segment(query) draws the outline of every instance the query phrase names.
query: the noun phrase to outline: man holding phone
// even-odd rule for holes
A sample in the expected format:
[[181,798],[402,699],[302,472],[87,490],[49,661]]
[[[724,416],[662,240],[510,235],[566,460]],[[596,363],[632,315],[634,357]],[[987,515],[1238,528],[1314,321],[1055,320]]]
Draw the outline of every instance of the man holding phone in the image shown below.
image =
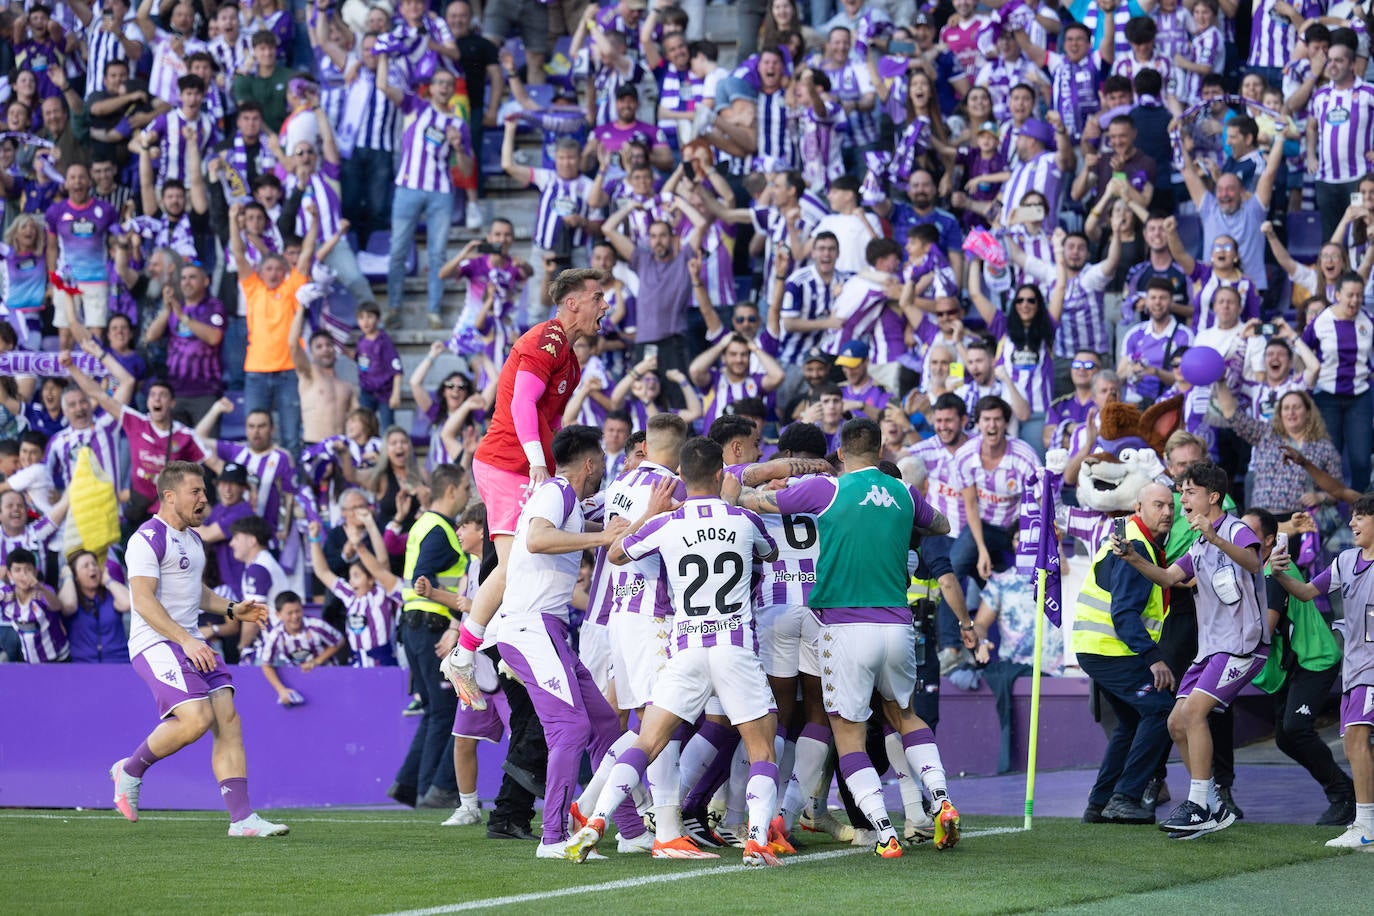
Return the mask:
[[[1097,552],[1077,601],[1071,644],[1079,663],[1114,711],[1117,721],[1082,818],[1084,822],[1154,823],[1154,805],[1142,805],[1142,796],[1157,762],[1170,743],[1167,721],[1173,706],[1174,676],[1157,647],[1169,606],[1168,593],[1114,554],[1106,541]],[[1172,526],[1174,509],[1171,490],[1154,482],[1141,489],[1133,516],[1115,519],[1113,535],[1131,551],[1158,567],[1163,561],[1162,541]]]

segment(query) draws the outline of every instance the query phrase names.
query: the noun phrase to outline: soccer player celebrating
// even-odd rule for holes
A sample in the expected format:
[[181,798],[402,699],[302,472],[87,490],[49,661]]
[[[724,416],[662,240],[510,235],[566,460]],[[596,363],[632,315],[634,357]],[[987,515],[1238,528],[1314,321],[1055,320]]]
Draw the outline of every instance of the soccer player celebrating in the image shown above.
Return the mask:
[[241,728],[233,700],[233,682],[228,668],[199,635],[197,621],[201,611],[256,623],[266,622],[269,609],[263,604],[230,602],[203,585],[205,553],[199,536],[191,528],[201,525],[209,509],[203,473],[198,464],[169,461],[156,480],[161,505],[156,515],[140,527],[128,543],[126,558],[132,602],[132,618],[129,649],[133,666],[152,691],[163,721],[130,756],[115,763],[109,772],[115,784],[114,805],[130,821],[138,821],[138,801],[144,772],[154,763],[197,741],[207,730],[213,733],[212,767],[231,818],[228,836],[274,836],[288,834],[287,825],[270,823],[254,812],[249,802]]
[[1270,554],[1272,576],[1290,595],[1309,602],[1321,593],[1340,594],[1346,608],[1342,676],[1341,729],[1345,753],[1350,763],[1356,799],[1356,819],[1340,836],[1326,842],[1329,847],[1374,849],[1374,755],[1371,751],[1371,736],[1374,732],[1374,619],[1368,610],[1374,603],[1374,575],[1369,574],[1374,561],[1374,496],[1363,495],[1353,503],[1350,524],[1356,546],[1341,552],[1331,566],[1308,583],[1282,573],[1292,564],[1285,547]]
[[777,806],[777,769],[774,757],[776,723],[771,692],[758,655],[752,615],[750,572],[756,562],[772,562],[778,548],[756,515],[720,500],[724,463],[720,445],[701,436],[687,441],[681,452],[680,471],[688,497],[676,510],[666,514],[678,481],[664,478],[655,488],[646,513],[610,549],[609,560],[616,565],[657,556],[662,560],[673,596],[673,654],[660,673],[634,745],[620,754],[586,824],[566,842],[565,856],[583,862],[605,833],[607,817],[643,779],[649,763],[662,751],[679,725],[696,721],[714,693],[740,733],[751,763],[748,787],[749,827],[742,860],[746,866],[779,865],[777,853],[793,851],[780,834],[768,836]]
[[485,709],[485,698],[475,684],[474,652],[481,644],[486,627],[501,603],[513,537],[525,496],[547,479],[554,463],[551,448],[553,435],[561,425],[563,413],[580,381],[581,371],[571,344],[577,337],[598,335],[607,308],[602,289],[604,275],[598,270],[576,269],[563,271],[550,283],[549,294],[557,309],[555,317],[528,330],[515,344],[500,373],[495,411],[487,432],[473,457],[473,475],[479,494],[488,511],[488,527],[499,563],[481,586],[458,635],[456,648],[447,633],[438,646],[449,655],[441,666],[463,701],[477,710]]
[[781,491],[744,491],[739,504],[762,512],[814,515],[821,546],[809,602],[820,623],[823,698],[835,739],[841,772],[858,806],[879,834],[874,854],[888,859],[902,856],[901,845],[885,809],[880,779],[865,751],[870,704],[875,690],[881,696],[887,720],[896,726],[912,773],[919,775],[938,807],[934,837],[936,849],[951,848],[959,839],[959,814],[948,797],[944,771],[931,728],[910,709],[918,671],[908,598],[907,558],[912,534],[945,534],[950,522],[930,506],[917,491],[887,476],[878,467],[882,437],[877,422],[857,417],[842,426],[840,455],[846,472],[839,479],[820,476],[802,480]]
[[1265,665],[1269,651],[1269,628],[1264,611],[1265,588],[1259,540],[1241,519],[1224,511],[1221,506],[1230,486],[1229,476],[1217,465],[1201,460],[1189,466],[1181,480],[1181,505],[1199,538],[1187,553],[1166,569],[1156,565],[1113,534],[1113,552],[1155,584],[1167,589],[1193,578],[1197,581],[1198,656],[1180,681],[1167,727],[1191,776],[1190,796],[1159,826],[1174,839],[1190,839],[1231,826],[1237,814],[1218,798],[1212,771],[1213,744],[1207,718],[1214,709],[1224,710]]

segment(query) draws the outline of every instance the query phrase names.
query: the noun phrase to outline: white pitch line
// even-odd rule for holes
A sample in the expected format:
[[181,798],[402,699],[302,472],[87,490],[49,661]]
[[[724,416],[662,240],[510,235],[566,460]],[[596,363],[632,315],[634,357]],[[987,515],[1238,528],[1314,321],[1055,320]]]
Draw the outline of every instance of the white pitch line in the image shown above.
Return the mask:
[[[0,820],[6,819],[59,820],[65,821],[78,820],[98,820],[98,814],[107,814],[112,819],[123,820],[115,809],[88,808],[83,810],[60,814],[52,813],[0,812]],[[413,826],[431,826],[437,822],[400,818],[299,817],[292,816],[287,819],[292,823],[314,823]],[[140,814],[140,820],[202,822],[223,821],[227,815],[190,815]]]
[[[590,885],[581,885],[539,892],[491,898],[392,913],[385,916],[433,916],[516,904],[535,903],[560,897],[619,890],[705,877],[725,875],[755,870],[742,865],[697,868],[691,870],[621,879]],[[849,848],[804,855],[788,860],[788,865],[792,867],[818,861],[869,853],[865,848]],[[1025,827],[999,827],[965,832],[963,838],[968,838],[1025,832]]]

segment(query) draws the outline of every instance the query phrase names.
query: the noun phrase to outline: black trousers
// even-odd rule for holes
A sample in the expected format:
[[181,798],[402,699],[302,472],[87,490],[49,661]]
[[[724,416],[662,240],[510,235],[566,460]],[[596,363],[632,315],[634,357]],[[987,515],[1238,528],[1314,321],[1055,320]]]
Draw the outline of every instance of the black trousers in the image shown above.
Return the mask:
[[1340,664],[1325,670],[1316,672],[1295,666],[1282,688],[1274,694],[1276,744],[1281,751],[1305,768],[1323,789],[1329,801],[1335,801],[1353,796],[1353,784],[1350,777],[1337,765],[1330,749],[1317,733],[1314,722],[1331,699],[1331,690],[1340,674]]
[[[1169,613],[1165,620],[1159,643],[1160,651],[1176,680],[1180,681],[1190,666],[1198,648],[1196,608],[1192,589],[1176,587],[1170,591]],[[1213,776],[1217,787],[1230,788],[1234,782],[1234,712],[1229,706],[1226,711],[1207,716],[1213,744]],[[1168,754],[1167,747],[1156,769],[1156,777],[1164,778]]]

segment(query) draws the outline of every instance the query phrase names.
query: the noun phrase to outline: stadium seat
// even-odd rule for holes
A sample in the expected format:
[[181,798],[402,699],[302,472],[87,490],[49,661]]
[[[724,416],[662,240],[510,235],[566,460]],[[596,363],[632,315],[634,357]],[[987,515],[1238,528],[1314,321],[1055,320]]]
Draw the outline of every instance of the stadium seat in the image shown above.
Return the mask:
[[1323,240],[1322,235],[1321,214],[1315,211],[1305,211],[1289,212],[1287,224],[1288,235],[1287,248],[1291,257],[1300,264],[1312,264],[1317,260]]
[[430,443],[430,432],[433,424],[427,413],[417,408],[414,412],[414,416],[411,424],[410,433],[411,440],[415,447],[428,447]]
[[547,108],[551,106],[553,101],[553,85],[548,83],[537,85],[530,85],[526,87],[528,95],[542,108]]
[[[384,281],[387,276],[390,254],[390,231],[380,230],[372,234],[365,249],[358,250],[357,259],[359,269],[369,281]],[[412,241],[405,262],[405,276],[415,276],[418,260],[417,245]],[[357,238],[350,233],[349,240],[357,251]]]
[[484,176],[493,176],[505,174],[501,163],[501,149],[504,135],[499,131],[489,130],[482,134],[482,147],[480,153],[480,168]]
[[1203,259],[1202,245],[1203,237],[1201,218],[1195,213],[1180,213],[1177,217],[1177,231],[1186,251],[1196,259]]
[[224,394],[234,403],[234,409],[229,413],[222,415],[220,422],[219,438],[226,440],[243,440],[246,436],[246,412],[244,404],[244,393],[240,391],[229,391]]

